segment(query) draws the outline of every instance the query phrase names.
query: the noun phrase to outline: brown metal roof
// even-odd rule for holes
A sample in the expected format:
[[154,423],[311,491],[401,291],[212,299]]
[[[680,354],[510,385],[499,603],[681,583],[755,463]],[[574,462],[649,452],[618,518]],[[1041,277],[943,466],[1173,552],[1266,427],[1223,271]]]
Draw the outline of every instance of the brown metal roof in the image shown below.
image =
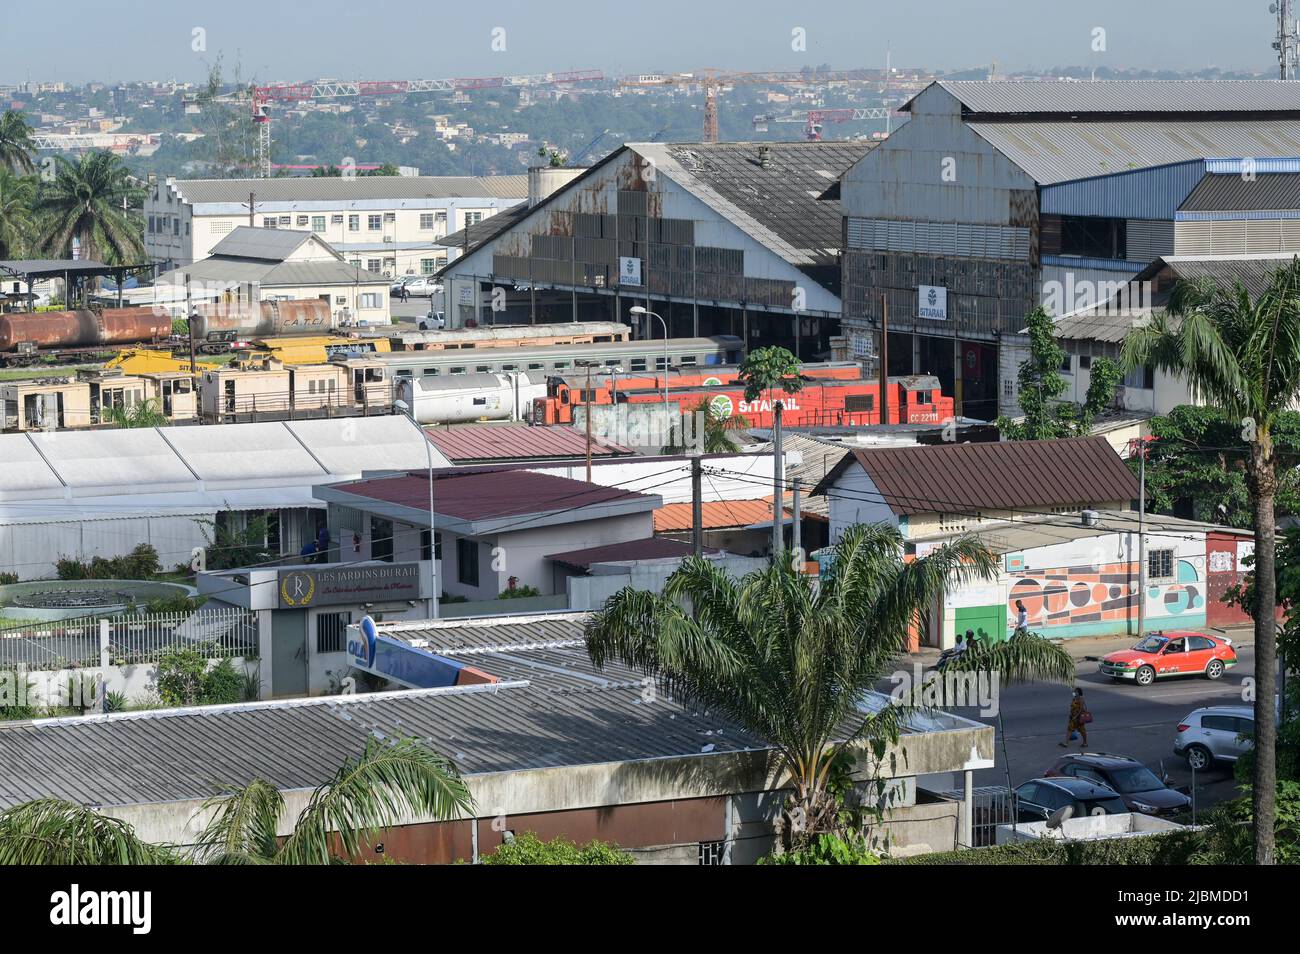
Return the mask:
[[[593,564],[602,562],[644,560],[685,557],[693,552],[692,544],[664,537],[652,537],[628,541],[548,555],[546,559],[585,571]],[[703,547],[705,553],[717,553],[713,547]]]
[[952,444],[853,451],[821,481],[814,493],[826,493],[849,464],[855,461],[863,467],[888,506],[897,514],[976,512],[982,510],[1021,510],[1125,504],[1138,496],[1137,480],[1103,436],[1057,440]]
[[[438,428],[426,428],[429,439],[450,461],[461,463],[537,460],[574,460],[586,457],[586,435],[574,429],[565,427],[540,427],[498,424],[461,424]],[[595,458],[629,455],[632,451],[618,444],[592,438],[592,453]]]
[[[468,470],[464,473],[435,472],[435,506],[438,514],[474,521],[578,509],[606,502],[639,498],[652,501],[658,498],[614,487],[607,487],[562,477],[523,470]],[[378,478],[333,485],[330,489],[375,500],[426,511],[429,505],[428,472],[415,474]]]

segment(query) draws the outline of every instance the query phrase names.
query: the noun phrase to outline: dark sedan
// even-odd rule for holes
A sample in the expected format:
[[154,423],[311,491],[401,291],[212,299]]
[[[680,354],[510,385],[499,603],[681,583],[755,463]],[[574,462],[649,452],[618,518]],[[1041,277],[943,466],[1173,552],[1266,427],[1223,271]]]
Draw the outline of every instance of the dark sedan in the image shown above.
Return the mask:
[[1175,816],[1190,808],[1191,800],[1189,796],[1168,786],[1164,781],[1142,763],[1129,757],[1102,753],[1078,753],[1061,756],[1044,775],[1048,777],[1073,778],[1104,785],[1118,793],[1130,811],[1164,817]]

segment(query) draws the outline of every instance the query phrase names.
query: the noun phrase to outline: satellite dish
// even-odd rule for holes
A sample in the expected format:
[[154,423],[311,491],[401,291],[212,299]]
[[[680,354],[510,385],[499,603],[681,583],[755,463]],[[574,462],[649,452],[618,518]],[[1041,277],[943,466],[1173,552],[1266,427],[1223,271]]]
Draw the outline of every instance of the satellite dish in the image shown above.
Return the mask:
[[1061,828],[1064,822],[1072,817],[1074,812],[1074,808],[1072,804],[1068,804],[1054,811],[1046,821],[1046,825],[1049,830],[1057,830]]

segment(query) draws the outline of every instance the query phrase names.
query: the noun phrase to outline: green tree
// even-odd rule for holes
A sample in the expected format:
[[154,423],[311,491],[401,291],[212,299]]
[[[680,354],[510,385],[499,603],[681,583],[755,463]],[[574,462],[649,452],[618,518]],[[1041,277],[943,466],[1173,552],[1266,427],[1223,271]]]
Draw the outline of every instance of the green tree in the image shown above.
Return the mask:
[[104,255],[109,262],[134,263],[144,257],[143,238],[139,220],[130,210],[142,204],[145,191],[133,184],[121,159],[109,152],[86,152],[74,163],[59,156],[53,181],[43,184],[37,204],[43,223],[40,243],[50,255],[69,255],[74,238],[80,242],[80,255],[95,261]]
[[587,626],[587,651],[598,668],[616,659],[657,679],[675,699],[722,714],[775,748],[783,775],[777,785],[793,790],[784,809],[783,830],[789,843],[839,827],[842,802],[833,789],[833,774],[841,755],[882,757],[888,744],[897,740],[901,708],[890,706],[875,714],[863,713],[860,702],[906,648],[910,627],[951,582],[992,576],[995,559],[973,537],[963,537],[922,558],[905,563],[899,531],[884,525],[851,527],[833,548],[831,566],[816,585],[795,568],[788,553],[738,581],[706,559],[689,557],[669,579],[662,594],[625,588],[613,596]]
[[1246,486],[1253,506],[1258,607],[1255,614],[1256,742],[1252,792],[1256,863],[1275,864],[1276,732],[1273,710],[1276,691],[1276,639],[1273,609],[1276,605],[1275,550],[1275,501],[1278,485],[1274,435],[1280,414],[1300,395],[1300,258],[1274,270],[1267,287],[1254,299],[1238,281],[1229,286],[1210,280],[1178,283],[1172,291],[1168,310],[1154,312],[1149,322],[1131,331],[1124,341],[1122,356],[1127,368],[1150,365],[1184,376],[1193,393],[1241,424],[1243,438],[1250,446],[1246,469]]
[[269,519],[265,514],[250,518],[242,526],[237,526],[232,512],[226,511],[224,520],[219,513],[217,520],[198,520],[209,542],[205,552],[205,570],[231,569],[267,563],[276,557],[267,545]]
[[[1146,484],[1147,510],[1236,527],[1250,527],[1255,515],[1245,482],[1250,446],[1242,437],[1243,426],[1216,407],[1183,405],[1149,421],[1152,439],[1147,443]],[[1300,472],[1293,468],[1300,460],[1300,413],[1285,411],[1278,415],[1273,435],[1274,451],[1280,465],[1274,511],[1278,516],[1300,513]],[[1128,463],[1136,476],[1139,468],[1139,458],[1133,454]]]
[[0,168],[11,170],[18,173],[28,174],[33,172],[35,168],[33,157],[35,146],[32,129],[23,111],[7,110],[0,117]]
[[200,811],[212,814],[191,850],[153,845],[140,840],[130,825],[76,804],[58,800],[33,801],[0,811],[0,864],[104,865],[173,863],[193,860],[214,864],[328,864],[357,857],[384,830],[413,814],[447,821],[472,810],[472,797],[453,764],[413,738],[384,742],[371,738],[359,755],[345,761],[333,778],[316,790],[282,842],[279,823],[286,807],[280,790],[259,778],[207,801]]
[[1003,416],[995,424],[1007,440],[1039,440],[1087,435],[1096,416],[1111,407],[1122,374],[1117,363],[1106,358],[1098,358],[1091,363],[1089,387],[1082,407],[1060,400],[1067,386],[1061,370],[1068,353],[1055,339],[1053,318],[1040,306],[1026,317],[1027,333],[1030,340],[1030,356],[1019,367],[1017,401],[1023,413],[1023,420],[1015,421]]
[[754,350],[747,355],[737,374],[737,378],[745,387],[745,397],[747,401],[754,401],[778,388],[790,395],[802,389],[803,381],[800,375],[800,362],[789,350],[778,347],[765,347]]
[[594,841],[582,846],[562,837],[544,841],[530,831],[515,836],[513,841],[502,844],[492,852],[483,854],[479,863],[487,865],[633,865],[633,857],[616,846],[598,841]]
[[0,259],[16,258],[23,253],[30,241],[34,228],[33,207],[35,199],[35,189],[32,180],[16,174],[0,162]]

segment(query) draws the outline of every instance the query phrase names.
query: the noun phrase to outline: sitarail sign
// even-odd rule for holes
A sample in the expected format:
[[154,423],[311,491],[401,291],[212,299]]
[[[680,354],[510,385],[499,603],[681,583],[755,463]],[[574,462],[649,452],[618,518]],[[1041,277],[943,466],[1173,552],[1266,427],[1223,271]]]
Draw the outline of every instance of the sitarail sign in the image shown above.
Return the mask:
[[947,312],[947,287],[920,285],[918,289],[918,317],[925,319],[946,321],[948,317]]
[[280,609],[298,609],[326,605],[415,599],[419,597],[420,563],[377,564],[321,569],[302,567],[280,570],[278,576],[278,604]]

